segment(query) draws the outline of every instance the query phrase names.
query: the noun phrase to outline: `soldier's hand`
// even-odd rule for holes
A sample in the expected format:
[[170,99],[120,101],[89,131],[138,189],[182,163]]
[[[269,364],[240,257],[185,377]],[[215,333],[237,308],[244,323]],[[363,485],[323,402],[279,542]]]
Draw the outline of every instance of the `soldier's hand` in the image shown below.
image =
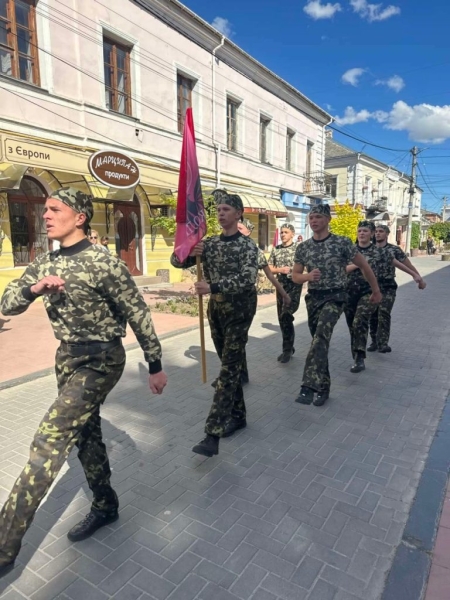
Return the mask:
[[33,294],[39,295],[60,293],[64,291],[65,281],[59,277],[55,276],[46,276],[37,283],[33,285],[30,289]]
[[283,305],[284,307],[288,307],[290,306],[292,302],[290,297],[291,296],[287,295],[283,297]]
[[308,280],[311,281],[319,281],[321,277],[321,271],[317,268],[313,270],[308,274],[309,276]]
[[370,297],[369,302],[373,304],[378,304],[380,303],[382,299],[382,295],[380,290],[376,291],[378,292],[372,292],[371,296]]
[[287,275],[291,273],[292,269],[289,267],[281,267],[279,270],[280,273],[283,274]]
[[195,286],[196,293],[199,295],[210,294],[211,292],[210,285],[205,281],[199,281],[194,284]]
[[204,248],[204,244],[203,242],[199,242],[199,243],[195,245],[190,254],[190,256],[201,256],[203,253]]
[[421,279],[418,284],[418,288],[421,290],[425,289],[427,284],[426,283],[422,278]]
[[160,373],[154,374],[149,374],[149,386],[152,393],[155,394],[161,395],[164,389],[167,384],[167,374],[163,371],[158,372]]

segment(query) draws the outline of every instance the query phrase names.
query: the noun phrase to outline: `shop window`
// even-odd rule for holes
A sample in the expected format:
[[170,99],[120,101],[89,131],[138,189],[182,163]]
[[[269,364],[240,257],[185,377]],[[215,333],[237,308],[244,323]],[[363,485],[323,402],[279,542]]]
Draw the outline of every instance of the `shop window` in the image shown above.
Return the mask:
[[39,77],[35,6],[35,0],[0,0],[0,73],[36,85],[40,84]]
[[337,183],[338,177],[336,176],[327,176],[326,179],[326,194],[332,198],[335,199],[337,198]]
[[128,115],[132,114],[131,86],[130,65],[130,48],[122,45],[112,40],[105,37],[103,41],[104,65],[105,89],[105,98],[106,106],[109,110]]
[[9,213],[11,230],[11,240],[13,252],[14,266],[26,265],[31,262],[39,255],[52,249],[52,243],[48,238],[44,218],[45,203],[47,195],[37,182],[29,178],[23,178],[20,189],[8,194]]
[[258,245],[261,250],[265,251],[268,249],[269,227],[269,223],[268,216],[264,214],[258,214]]
[[192,94],[195,84],[194,80],[179,73],[177,75],[177,112],[178,132],[183,133],[186,110],[192,107]]

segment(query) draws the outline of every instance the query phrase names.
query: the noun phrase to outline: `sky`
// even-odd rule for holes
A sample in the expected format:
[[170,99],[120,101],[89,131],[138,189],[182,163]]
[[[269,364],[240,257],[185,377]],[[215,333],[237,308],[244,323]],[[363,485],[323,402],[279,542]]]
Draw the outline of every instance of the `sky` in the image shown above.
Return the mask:
[[[444,195],[450,200],[450,44],[448,33],[450,6],[447,0],[393,0],[389,2],[372,3],[367,0],[342,0],[338,2],[322,0],[230,0],[219,4],[210,0],[183,0],[186,5],[251,55],[326,110],[336,119],[333,125],[343,133],[333,133],[334,139],[357,151],[361,151],[410,174],[412,158],[410,151],[416,145],[419,149],[417,183],[423,189],[422,206],[440,213]],[[386,150],[371,146],[369,142],[390,149]],[[354,140],[344,134],[352,135],[364,141]]]

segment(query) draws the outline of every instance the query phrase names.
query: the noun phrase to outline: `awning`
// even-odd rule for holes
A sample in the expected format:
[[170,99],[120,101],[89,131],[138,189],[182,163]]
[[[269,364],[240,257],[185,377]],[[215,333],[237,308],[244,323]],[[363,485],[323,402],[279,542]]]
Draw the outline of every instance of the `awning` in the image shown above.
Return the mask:
[[280,200],[245,194],[239,194],[244,204],[244,213],[259,213],[273,215],[277,217],[286,217],[288,213],[285,207]]

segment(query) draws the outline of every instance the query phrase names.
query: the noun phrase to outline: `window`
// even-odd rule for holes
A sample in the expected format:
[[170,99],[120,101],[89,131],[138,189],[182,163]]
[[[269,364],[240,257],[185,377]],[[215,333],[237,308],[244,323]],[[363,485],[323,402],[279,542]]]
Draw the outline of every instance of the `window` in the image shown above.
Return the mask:
[[308,140],[307,144],[306,157],[306,174],[310,174],[312,172],[313,158],[313,148],[314,144]]
[[261,116],[260,119],[260,160],[263,164],[268,162],[268,137],[270,122],[272,122],[268,118]]
[[326,180],[326,194],[332,198],[335,199],[337,198],[337,181],[338,177],[336,176],[328,176]]
[[36,30],[35,7],[35,0],[0,0],[0,73],[32,84],[39,85],[39,77]]
[[268,247],[268,243],[269,225],[268,216],[264,214],[258,214],[258,245],[261,250],[266,251]]
[[192,93],[195,83],[193,80],[178,73],[177,78],[177,103],[178,125],[178,132],[183,134],[184,123],[186,110],[192,107]]
[[293,142],[295,134],[296,133],[289,129],[287,129],[286,142],[286,171],[292,171],[293,163]]
[[110,110],[127,115],[132,115],[131,87],[130,68],[130,49],[116,42],[105,37],[103,41],[104,63],[105,91],[105,97],[106,107]]
[[238,148],[238,116],[240,103],[237,102],[232,99],[227,98],[227,146],[228,150],[232,151],[237,152]]

